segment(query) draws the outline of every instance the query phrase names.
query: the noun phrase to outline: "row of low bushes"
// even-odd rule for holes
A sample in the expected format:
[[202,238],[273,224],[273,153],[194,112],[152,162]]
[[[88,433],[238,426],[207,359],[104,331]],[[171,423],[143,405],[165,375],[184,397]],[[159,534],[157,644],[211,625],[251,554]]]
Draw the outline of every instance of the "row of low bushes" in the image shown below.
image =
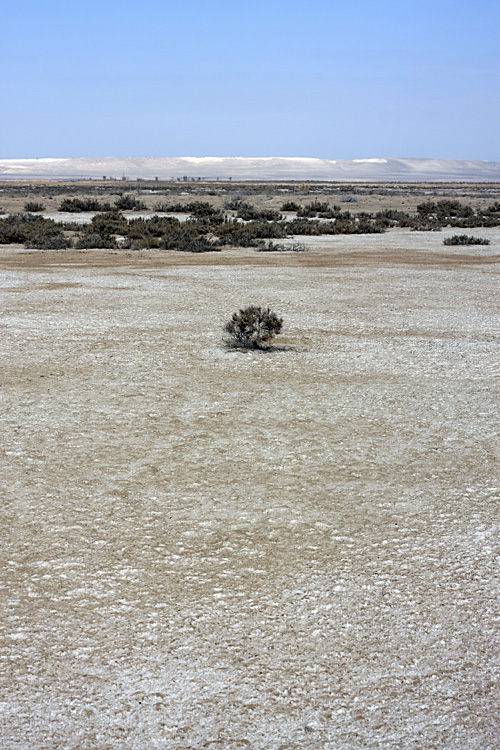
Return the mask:
[[[314,200],[301,206],[293,201],[287,201],[282,206],[281,211],[294,211],[297,215],[297,219],[319,219],[328,220],[339,225],[335,233],[359,231],[359,224],[364,227],[363,231],[381,231],[393,227],[405,227],[420,231],[438,230],[447,226],[454,226],[464,228],[500,226],[500,203],[496,202],[484,209],[475,209],[456,200],[428,201],[418,204],[416,214],[410,214],[403,211],[390,209],[373,214],[359,213],[353,216],[349,211],[342,212],[340,205],[331,205],[325,201]],[[60,204],[59,211],[73,213],[84,212],[139,211],[148,209],[143,201],[132,195],[125,194],[116,199],[113,205],[107,202],[101,202],[95,198],[66,198]],[[195,200],[184,204],[179,203],[157,202],[153,209],[158,213],[188,213],[197,218],[224,221],[224,213],[206,201]],[[270,209],[259,210],[250,203],[241,199],[234,199],[226,202],[224,209],[228,211],[234,211],[239,219],[248,222],[262,222],[275,223],[283,219],[280,211]],[[38,213],[45,209],[43,203],[36,201],[28,201],[24,207],[25,212]],[[315,229],[305,224],[296,223],[298,231],[303,227],[306,234],[327,232],[327,228]],[[358,230],[353,226],[358,223]]]
[[[176,217],[156,215],[148,219],[140,218],[128,220],[116,209],[95,213],[89,225],[83,226],[73,222],[60,224],[32,213],[15,214],[0,219],[0,243],[21,243],[28,247],[37,247],[43,249],[57,249],[71,246],[73,240],[77,248],[112,248],[117,246],[136,248],[161,248],[197,252],[213,251],[225,246],[248,247],[271,251],[276,241],[291,235],[304,236],[379,233],[395,226],[408,226],[414,229],[435,228],[436,214],[424,209],[415,218],[399,211],[386,211],[375,214],[363,213],[337,212],[334,221],[299,216],[291,221],[263,219],[261,211],[259,218],[243,221],[225,216],[208,203],[193,202],[182,207],[195,215],[186,222],[180,222]],[[483,214],[495,226],[500,225],[500,204],[494,204]],[[445,244],[477,244],[473,239],[451,240]],[[453,205],[446,210],[463,214],[457,219],[464,220],[463,211]],[[239,201],[236,211],[241,214],[250,210]],[[316,202],[313,211],[320,212],[326,205]],[[488,244],[487,239],[480,244]]]
[[201,201],[191,201],[186,204],[159,202],[154,205],[153,210],[160,213],[187,213],[199,218],[221,215],[220,211],[212,206],[209,202]]
[[450,237],[443,240],[443,244],[447,246],[458,246],[481,245],[490,245],[490,240],[483,238],[476,237],[471,235],[461,234],[463,235],[454,235]]
[[102,203],[96,199],[92,198],[67,198],[62,201],[58,210],[61,212],[75,213],[88,212],[107,212],[113,210],[146,210],[146,206],[144,202],[130,195],[124,195],[117,198],[113,207],[108,203]]
[[24,244],[27,248],[54,249],[63,249],[71,246],[71,241],[64,233],[61,227],[51,220],[29,213],[22,213],[0,218],[0,244]]

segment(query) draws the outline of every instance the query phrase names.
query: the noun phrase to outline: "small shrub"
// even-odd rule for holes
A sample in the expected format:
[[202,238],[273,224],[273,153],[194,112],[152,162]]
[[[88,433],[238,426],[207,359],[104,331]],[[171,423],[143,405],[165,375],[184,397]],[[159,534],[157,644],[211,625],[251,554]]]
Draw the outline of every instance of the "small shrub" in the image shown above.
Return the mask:
[[294,242],[289,244],[279,243],[275,243],[271,241],[263,244],[256,249],[261,252],[306,252],[310,249],[304,243],[298,242]]
[[185,210],[178,204],[170,204],[164,201],[157,201],[153,206],[153,211],[157,213],[173,213],[182,212]]
[[0,244],[23,243],[28,247],[39,247],[43,249],[54,249],[49,247],[45,248],[43,243],[50,238],[55,237],[63,238],[60,240],[55,240],[56,243],[66,239],[61,231],[61,227],[51,220],[29,213],[22,214],[13,214],[1,219],[0,220]]
[[326,202],[322,202],[315,200],[310,203],[303,206],[299,209],[299,215],[304,218],[311,218],[320,214],[329,212],[330,208],[329,204]]
[[34,201],[29,201],[24,204],[24,211],[31,213],[37,213],[45,211],[45,206],[43,203]]
[[72,243],[70,239],[66,237],[61,233],[48,236],[43,236],[39,238],[34,238],[24,243],[26,248],[45,250],[56,250],[65,249],[71,247]]
[[130,195],[123,195],[115,201],[115,207],[120,210],[129,210],[136,211],[145,210],[146,206],[144,202]]
[[286,236],[288,232],[288,224],[286,228],[287,232],[278,222],[270,222],[252,221],[245,224],[233,220],[229,220],[217,228],[217,234],[220,245],[227,245],[237,247],[255,247],[260,245],[259,240],[268,239],[280,239]]
[[443,244],[449,246],[479,245],[490,245],[490,240],[477,237],[470,235],[463,234],[461,235],[454,235],[451,237],[444,239]]
[[201,253],[218,251],[219,247],[213,242],[203,235],[197,235],[191,232],[187,229],[181,228],[182,229],[172,231],[160,239],[159,246],[161,249],[174,250],[182,252]]
[[58,210],[61,212],[77,213],[84,212],[92,212],[101,211],[109,209],[109,205],[101,205],[98,200],[90,198],[88,199],[72,198],[67,198],[62,201]]
[[278,317],[271,309],[251,305],[233,314],[232,319],[224,325],[224,331],[228,336],[225,341],[228,346],[247,349],[261,349],[266,347],[273,337],[282,331],[283,319]]
[[236,198],[234,199],[230,199],[225,202],[224,207],[226,210],[232,210],[236,211],[245,210],[253,210],[254,206],[250,203],[240,198]]
[[121,235],[126,235],[129,226],[125,217],[117,211],[110,211],[97,214],[92,218],[91,224],[89,227],[89,231],[100,235],[103,237],[109,237],[116,234]]
[[188,203],[185,207],[185,211],[193,215],[198,218],[209,217],[220,214],[220,211],[212,206],[209,202],[199,201],[193,201]]
[[260,211],[252,207],[248,209],[239,209],[237,213],[238,217],[245,221],[256,221],[267,222],[278,221],[282,218],[279,212],[272,210],[266,210]]
[[75,246],[78,249],[110,249],[115,247],[116,245],[115,241],[109,236],[102,237],[104,236],[94,232],[87,232],[78,239]]
[[293,201],[287,201],[282,205],[281,210],[285,212],[295,212],[300,210],[300,205],[297,203]]

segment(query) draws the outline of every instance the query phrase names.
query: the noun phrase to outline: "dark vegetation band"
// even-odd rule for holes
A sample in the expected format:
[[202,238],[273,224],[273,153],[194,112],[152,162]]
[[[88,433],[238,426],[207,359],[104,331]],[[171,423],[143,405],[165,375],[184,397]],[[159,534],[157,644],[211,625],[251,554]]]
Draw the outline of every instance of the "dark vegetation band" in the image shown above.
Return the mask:
[[[90,212],[95,213],[88,225],[75,222],[57,222],[39,215],[45,208],[41,202],[32,201],[25,204],[24,212],[0,218],[0,244],[22,243],[28,248],[63,249],[68,247],[91,248],[163,249],[199,253],[219,250],[225,247],[246,247],[270,251],[303,249],[274,242],[293,236],[310,236],[382,233],[389,229],[400,227],[418,231],[438,231],[448,226],[464,229],[500,226],[500,202],[495,202],[483,209],[472,207],[457,200],[426,201],[418,205],[415,213],[389,209],[372,213],[364,211],[355,213],[342,209],[340,205],[314,200],[301,205],[294,201],[285,201],[280,210],[259,210],[246,200],[236,199],[226,201],[223,208],[216,208],[209,201],[159,202],[153,207],[154,215],[147,217],[125,217],[122,212],[148,210],[143,201],[131,195],[124,194],[116,199],[113,205],[93,198],[64,198],[59,207],[59,211],[71,213]],[[477,239],[463,235],[459,242],[453,238],[444,244],[478,244]],[[175,214],[189,215],[178,218]]]

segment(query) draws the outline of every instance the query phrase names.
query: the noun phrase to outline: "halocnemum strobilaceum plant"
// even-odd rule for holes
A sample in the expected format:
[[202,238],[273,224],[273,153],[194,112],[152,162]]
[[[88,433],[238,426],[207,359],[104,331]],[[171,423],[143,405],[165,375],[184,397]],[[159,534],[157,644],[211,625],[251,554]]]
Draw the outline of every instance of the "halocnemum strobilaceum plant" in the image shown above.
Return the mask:
[[284,320],[269,308],[251,305],[233,314],[232,318],[224,327],[226,344],[230,346],[249,349],[259,349],[266,348],[274,336],[280,333]]

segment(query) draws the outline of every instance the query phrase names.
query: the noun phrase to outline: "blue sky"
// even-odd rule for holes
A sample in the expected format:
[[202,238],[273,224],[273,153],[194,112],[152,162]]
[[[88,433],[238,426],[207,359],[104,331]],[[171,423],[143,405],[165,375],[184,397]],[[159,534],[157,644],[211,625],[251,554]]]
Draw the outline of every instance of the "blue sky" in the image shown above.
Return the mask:
[[398,0],[297,0],[205,1],[131,0],[1,0],[0,158],[87,156],[307,156],[326,158],[417,157],[500,160],[500,0]]

